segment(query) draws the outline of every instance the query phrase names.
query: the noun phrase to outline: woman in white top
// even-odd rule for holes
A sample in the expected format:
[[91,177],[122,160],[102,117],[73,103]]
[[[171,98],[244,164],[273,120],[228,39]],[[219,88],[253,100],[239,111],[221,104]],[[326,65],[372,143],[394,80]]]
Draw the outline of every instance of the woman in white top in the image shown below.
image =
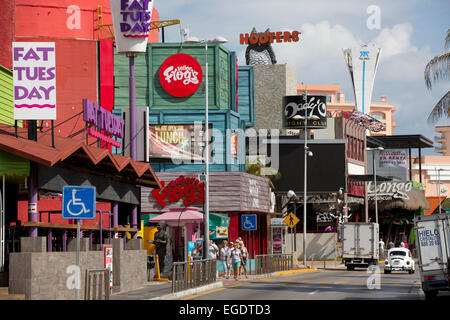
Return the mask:
[[241,251],[240,251],[238,242],[236,241],[234,244],[234,246],[230,253],[231,253],[231,260],[233,268],[235,280],[239,280],[239,271],[241,263],[242,257]]
[[219,256],[223,266],[224,272],[224,276],[228,279],[229,275],[228,277],[229,262],[230,249],[228,247],[228,243],[225,239],[223,242],[223,246],[220,248],[219,252]]

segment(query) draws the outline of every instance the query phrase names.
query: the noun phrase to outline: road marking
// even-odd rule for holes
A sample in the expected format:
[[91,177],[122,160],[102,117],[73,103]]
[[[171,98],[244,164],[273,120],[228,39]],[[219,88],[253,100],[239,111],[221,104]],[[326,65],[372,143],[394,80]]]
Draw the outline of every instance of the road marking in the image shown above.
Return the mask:
[[334,283],[338,284],[346,284],[349,282],[347,281],[338,281]]
[[318,282],[319,284],[324,283],[328,283],[331,281],[327,280],[322,281]]
[[315,290],[315,291],[308,293],[311,295],[315,294],[315,293],[319,292],[319,290]]
[[312,282],[312,280],[299,280],[301,281],[297,281],[300,282]]
[[195,295],[180,299],[183,300],[187,300],[191,299],[204,295],[219,291],[224,290],[227,288],[217,288],[219,289],[212,290],[205,292]]

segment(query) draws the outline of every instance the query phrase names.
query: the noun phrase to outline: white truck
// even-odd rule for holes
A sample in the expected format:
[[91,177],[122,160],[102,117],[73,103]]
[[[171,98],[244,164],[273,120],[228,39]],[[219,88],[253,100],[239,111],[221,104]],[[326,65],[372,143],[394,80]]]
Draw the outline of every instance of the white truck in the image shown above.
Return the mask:
[[433,214],[426,216],[417,216],[414,220],[416,236],[416,246],[419,264],[422,286],[426,299],[434,298],[440,291],[446,291],[450,289],[449,279],[450,247],[450,214]]
[[342,256],[343,262],[347,268],[347,270],[352,270],[356,267],[364,267],[366,268],[372,265],[377,265],[379,257],[379,225],[376,223],[351,222],[349,223],[344,223],[342,232],[343,242]]

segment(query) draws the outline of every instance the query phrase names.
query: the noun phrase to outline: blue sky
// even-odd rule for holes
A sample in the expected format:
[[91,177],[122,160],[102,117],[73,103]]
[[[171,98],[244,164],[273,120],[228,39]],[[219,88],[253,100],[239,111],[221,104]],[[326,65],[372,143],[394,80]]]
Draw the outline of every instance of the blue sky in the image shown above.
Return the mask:
[[[447,29],[450,28],[450,2],[443,0],[420,1],[416,0],[375,1],[355,0],[342,1],[326,0],[304,1],[290,0],[155,0],[155,6],[159,11],[160,19],[181,19],[181,25],[166,28],[165,33],[166,42],[181,42],[180,28],[189,27],[191,36],[195,36],[201,39],[209,39],[220,35],[228,39],[227,48],[237,53],[240,66],[245,64],[244,54],[245,46],[239,44],[239,33],[249,33],[254,26],[259,31],[264,31],[269,27],[272,31],[289,30],[298,30],[302,32],[299,42],[294,44],[274,44],[273,48],[279,63],[286,63],[296,69],[298,82],[309,84],[339,84],[348,101],[354,101],[350,78],[343,59],[342,49],[365,43],[375,43],[383,49],[373,89],[372,102],[378,102],[381,95],[386,95],[389,102],[398,108],[393,117],[397,125],[394,129],[394,134],[421,134],[432,140],[435,135],[434,128],[427,125],[426,120],[430,112],[439,99],[446,93],[450,86],[448,81],[437,84],[431,91],[426,89],[423,79],[423,71],[427,62],[433,57],[444,52],[444,40]],[[380,9],[380,29],[368,29],[367,21],[371,14],[366,11],[372,4]],[[432,148],[422,152],[427,155],[437,155]]]

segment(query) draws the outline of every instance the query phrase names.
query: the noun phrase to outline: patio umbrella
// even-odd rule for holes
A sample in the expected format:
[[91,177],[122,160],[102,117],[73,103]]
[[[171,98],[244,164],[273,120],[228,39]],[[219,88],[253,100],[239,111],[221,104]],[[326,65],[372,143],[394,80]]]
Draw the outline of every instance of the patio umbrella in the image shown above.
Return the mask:
[[193,207],[188,207],[184,208],[173,208],[169,211],[152,218],[148,221],[151,223],[165,223],[170,226],[178,226],[179,224],[192,223],[203,222],[203,213],[199,212],[197,208]]

